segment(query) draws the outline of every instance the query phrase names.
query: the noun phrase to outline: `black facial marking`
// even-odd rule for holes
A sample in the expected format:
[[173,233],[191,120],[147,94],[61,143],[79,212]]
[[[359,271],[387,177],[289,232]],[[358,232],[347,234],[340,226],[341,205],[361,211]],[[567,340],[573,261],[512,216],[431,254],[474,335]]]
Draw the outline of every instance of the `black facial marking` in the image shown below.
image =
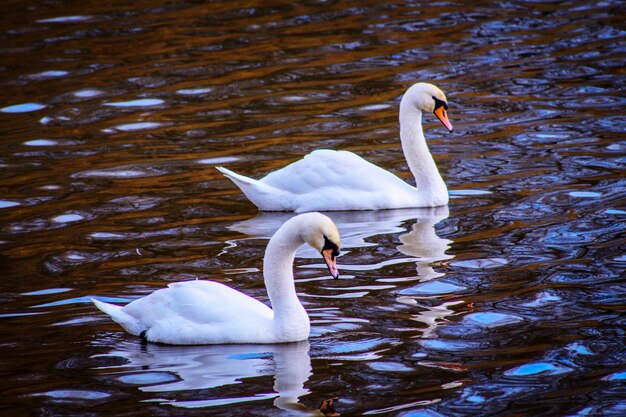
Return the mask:
[[432,97],[435,102],[435,106],[434,110],[437,110],[438,108],[443,106],[443,107],[447,112],[448,108],[448,104],[444,101],[439,99],[434,96],[432,96]]
[[332,254],[333,258],[337,256],[339,256],[340,252],[338,246],[334,243],[329,240],[325,235],[324,237],[325,243],[322,249],[322,251],[330,249],[332,250]]
[[139,336],[142,342],[143,343],[144,343],[148,342],[147,337],[147,330],[143,330],[140,334]]

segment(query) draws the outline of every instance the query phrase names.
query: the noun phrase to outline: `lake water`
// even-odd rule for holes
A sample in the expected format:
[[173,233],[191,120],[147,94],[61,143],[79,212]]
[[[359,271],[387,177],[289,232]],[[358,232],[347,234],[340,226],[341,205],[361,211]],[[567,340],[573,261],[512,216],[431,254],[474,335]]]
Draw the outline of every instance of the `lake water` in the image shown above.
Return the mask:
[[[0,330],[0,413],[5,416],[250,416],[317,415],[321,401],[338,396],[335,408],[341,415],[420,416],[626,416],[626,278],[626,178],[626,101],[624,3],[619,1],[384,2],[90,1],[77,2],[4,0],[0,30]],[[452,196],[448,208],[330,214],[342,232],[341,280],[331,280],[319,256],[306,248],[296,258],[297,289],[313,323],[308,342],[274,346],[144,346],[91,305],[89,296],[123,304],[176,281],[210,277],[266,301],[260,268],[268,237],[290,214],[259,213],[213,166],[219,165],[258,178],[318,148],[348,149],[412,182],[398,142],[398,98],[416,81],[433,81],[447,93],[454,132],[448,134],[431,114],[424,117],[427,141]]]

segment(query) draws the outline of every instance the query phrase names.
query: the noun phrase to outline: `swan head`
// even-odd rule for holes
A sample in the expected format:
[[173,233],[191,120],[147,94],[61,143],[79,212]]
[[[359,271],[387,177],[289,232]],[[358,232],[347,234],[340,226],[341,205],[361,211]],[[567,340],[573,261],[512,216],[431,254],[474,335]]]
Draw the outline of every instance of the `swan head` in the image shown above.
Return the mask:
[[420,82],[415,84],[409,88],[403,97],[402,102],[408,102],[409,104],[422,111],[433,113],[448,130],[452,132],[453,128],[447,116],[448,104],[445,94],[437,87],[433,84]]
[[316,250],[321,253],[332,277],[337,279],[339,275],[336,263],[336,259],[340,252],[340,236],[336,224],[328,217],[320,213],[313,212],[299,215],[293,219],[299,219],[300,224],[298,226],[305,241],[308,244]]

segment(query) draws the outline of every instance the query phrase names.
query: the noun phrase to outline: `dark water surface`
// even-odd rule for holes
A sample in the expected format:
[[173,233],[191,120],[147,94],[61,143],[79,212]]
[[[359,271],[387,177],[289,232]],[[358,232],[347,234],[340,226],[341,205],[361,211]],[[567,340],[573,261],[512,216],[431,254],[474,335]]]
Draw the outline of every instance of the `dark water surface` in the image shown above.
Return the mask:
[[[3,0],[0,31],[0,332],[0,413],[4,416],[167,416],[315,415],[321,400],[337,396],[341,415],[426,416],[626,416],[625,283],[626,188],[625,9],[621,1],[369,2],[29,1]],[[429,145],[453,196],[448,208],[332,214],[343,235],[342,280],[331,280],[318,255],[303,249],[296,260],[297,287],[314,325],[309,342],[276,346],[144,347],[88,302],[90,296],[123,304],[179,279],[212,278],[266,301],[260,268],[267,237],[291,214],[261,214],[213,167],[220,164],[257,178],[317,148],[349,149],[412,182],[398,142],[397,115],[400,94],[415,81],[434,81],[447,93],[454,132],[448,135],[430,114],[424,117]]]

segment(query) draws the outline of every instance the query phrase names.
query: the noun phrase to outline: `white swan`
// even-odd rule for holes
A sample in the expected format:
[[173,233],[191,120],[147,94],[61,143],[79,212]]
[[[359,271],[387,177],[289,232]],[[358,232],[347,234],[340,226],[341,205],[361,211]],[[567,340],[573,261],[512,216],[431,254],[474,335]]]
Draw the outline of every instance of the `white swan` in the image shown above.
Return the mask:
[[179,345],[245,343],[278,343],[300,341],[308,338],[310,329],[309,318],[296,293],[292,269],[296,251],[302,244],[307,243],[321,253],[333,277],[337,279],[336,257],[339,253],[340,239],[336,226],[328,217],[319,213],[306,213],[292,218],[285,222],[269,241],[264,258],[264,279],[272,308],[238,291],[217,282],[199,280],[174,283],[147,296],[136,300],[123,307],[106,303],[93,299],[94,304],[130,333],[139,336],[146,341]]
[[372,210],[417,207],[434,207],[448,204],[448,191],[429,150],[424,137],[421,121],[422,111],[432,112],[448,130],[453,131],[447,116],[447,102],[444,93],[434,85],[426,83],[416,83],[408,89],[401,100],[399,117],[401,144],[410,170],[415,178],[416,187],[411,186],[391,173],[368,162],[352,152],[327,150],[316,150],[302,159],[274,172],[259,180],[255,180],[238,174],[223,167],[215,167],[235,183],[252,202],[262,211],[290,211],[301,212],[321,210]]

